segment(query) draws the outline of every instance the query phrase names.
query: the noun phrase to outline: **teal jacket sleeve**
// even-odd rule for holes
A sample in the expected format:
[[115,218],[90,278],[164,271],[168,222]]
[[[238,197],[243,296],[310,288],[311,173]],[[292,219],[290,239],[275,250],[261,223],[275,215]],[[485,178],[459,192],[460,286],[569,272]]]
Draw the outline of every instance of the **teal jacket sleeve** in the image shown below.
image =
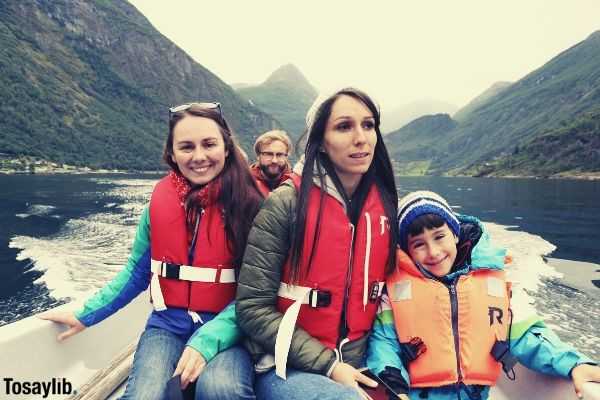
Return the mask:
[[552,330],[545,326],[544,322],[538,321],[527,329],[520,337],[516,338],[511,337],[511,353],[526,367],[541,373],[568,378],[572,369],[577,365],[586,363],[595,364],[594,361],[583,355],[570,346],[561,341]]
[[388,366],[398,368],[401,372],[406,382],[409,382],[408,373],[401,362],[400,353],[400,345],[395,328],[393,316],[388,295],[384,293],[373,326],[369,339],[367,351],[367,366],[374,374],[378,375]]
[[236,321],[235,302],[231,302],[228,306],[223,309],[215,318],[198,328],[187,342],[187,346],[189,346],[200,352],[207,363],[219,353],[231,347],[237,343],[242,336],[242,332]]
[[103,320],[116,312],[130,302],[149,286],[151,275],[150,237],[149,209],[147,205],[143,210],[130,255],[126,264],[122,270],[107,284],[93,296],[85,302],[83,308],[75,313],[76,318],[83,324],[89,327]]

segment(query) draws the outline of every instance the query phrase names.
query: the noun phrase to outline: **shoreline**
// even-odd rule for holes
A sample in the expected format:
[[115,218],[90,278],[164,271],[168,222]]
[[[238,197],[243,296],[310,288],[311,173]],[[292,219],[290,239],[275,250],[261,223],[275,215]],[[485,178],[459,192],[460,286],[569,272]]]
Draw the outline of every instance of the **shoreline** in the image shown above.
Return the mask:
[[[98,169],[94,169],[90,167],[62,164],[46,160],[31,156],[22,156],[18,158],[0,152],[0,174],[5,175],[10,175],[17,174],[21,175],[50,174],[110,174],[144,173],[153,174],[163,173],[168,169],[160,170],[161,169],[147,171],[135,170],[106,169],[102,168]],[[495,178],[518,179],[551,179],[586,181],[600,181],[600,171],[598,172],[562,172],[549,176],[517,175],[500,175],[496,176],[490,175],[477,176],[471,175],[454,174],[450,175],[439,175],[445,177]],[[397,175],[403,177],[420,177],[435,176],[437,175]]]
[[101,168],[93,168],[86,166],[78,166],[50,161],[31,156],[23,156],[16,158],[0,152],[0,174],[5,175],[38,175],[59,174],[117,174],[140,173],[145,174],[162,173],[166,170],[159,169],[146,171],[140,170],[128,170]]
[[517,175],[495,176],[484,176],[462,175],[405,175],[399,174],[395,176],[402,177],[429,177],[460,178],[468,178],[491,179],[523,179],[556,180],[564,180],[587,181],[600,181],[600,172],[598,173],[588,174],[584,175],[580,174],[574,175],[565,175],[541,176],[525,175],[521,176]]
[[166,170],[150,170],[146,171],[142,170],[129,170],[107,169],[93,169],[86,167],[71,167],[69,168],[40,168],[33,171],[13,170],[0,169],[0,175],[49,175],[70,174],[74,175],[85,174],[164,174]]

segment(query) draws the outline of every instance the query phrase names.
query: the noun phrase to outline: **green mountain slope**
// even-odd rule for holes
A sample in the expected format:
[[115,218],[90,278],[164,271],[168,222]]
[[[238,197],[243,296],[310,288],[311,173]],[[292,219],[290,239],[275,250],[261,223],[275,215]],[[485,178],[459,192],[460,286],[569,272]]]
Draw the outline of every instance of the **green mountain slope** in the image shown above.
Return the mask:
[[381,118],[381,129],[382,133],[387,134],[397,130],[403,127],[412,121],[423,116],[439,114],[452,114],[457,111],[457,107],[454,105],[443,101],[431,99],[423,99],[421,100],[414,101],[399,107],[395,108],[389,111],[383,111]]
[[257,86],[240,88],[236,91],[251,103],[273,116],[278,120],[294,140],[301,136],[305,128],[305,115],[317,96],[317,92],[300,71],[293,64],[287,64],[277,70],[263,83]]
[[435,144],[451,133],[457,127],[457,123],[447,114],[437,114],[435,115],[427,115],[416,119],[398,130],[390,133],[384,137],[388,150],[392,154],[401,153],[413,160],[433,158],[437,156]]
[[163,143],[167,130],[168,106],[194,100],[222,102],[224,113],[248,150],[251,145],[253,135],[277,125],[273,118],[244,101],[226,84],[191,58],[173,43],[163,36],[131,5],[123,0],[106,1],[60,0],[54,1],[32,0],[24,2],[0,2],[0,94],[3,100],[0,107],[0,152],[14,156],[23,155],[34,156],[55,162],[95,167],[139,169],[155,169],[159,167]]
[[[479,174],[481,169],[494,160],[511,154],[538,137],[571,125],[586,114],[597,108],[600,103],[600,31],[591,35],[584,41],[563,52],[541,67],[505,89],[468,113],[464,120],[459,121],[458,126],[434,144],[435,152],[434,157],[418,160],[429,163],[427,174]],[[403,153],[402,146],[396,146],[397,151],[392,154],[395,159],[404,162],[415,162],[414,154]],[[585,160],[581,159],[578,167],[583,167]],[[576,140],[568,135],[563,140]],[[520,171],[514,170],[512,174],[519,175]],[[530,174],[523,169],[522,174]],[[593,140],[590,145],[595,146]]]
[[594,110],[583,114],[560,127],[545,133],[520,146],[515,147],[512,153],[504,155],[469,171],[472,175],[484,176],[521,175],[542,176],[546,177],[563,175],[576,176],[600,171],[600,107]]
[[[392,156],[397,173],[404,175],[426,175],[430,167],[431,160],[441,156],[435,144],[451,133],[457,127],[457,123],[447,114],[436,114],[434,115],[428,115],[418,118],[399,129],[383,137],[389,152]],[[401,158],[394,158],[396,154],[401,154]]]
[[507,82],[502,81],[495,83],[471,101],[466,105],[457,111],[453,114],[452,118],[457,121],[463,121],[467,119],[471,112],[478,108],[482,106],[495,96],[507,88],[513,83]]

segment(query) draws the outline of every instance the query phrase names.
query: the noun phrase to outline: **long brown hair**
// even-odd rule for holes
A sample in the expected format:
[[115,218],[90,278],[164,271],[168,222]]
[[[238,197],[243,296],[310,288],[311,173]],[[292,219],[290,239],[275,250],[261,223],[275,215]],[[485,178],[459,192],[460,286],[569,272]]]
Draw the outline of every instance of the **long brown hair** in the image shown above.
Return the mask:
[[[391,273],[395,266],[397,231],[396,217],[398,200],[392,165],[380,131],[380,113],[372,99],[366,93],[354,88],[346,88],[336,92],[320,104],[312,120],[302,138],[298,139],[298,144],[308,135],[304,154],[305,160],[298,197],[296,212],[296,224],[295,233],[292,240],[291,251],[292,278],[297,280],[302,256],[309,194],[313,183],[315,164],[318,170],[321,188],[325,187],[323,167],[321,158],[325,158],[326,163],[331,162],[326,154],[320,151],[324,139],[325,129],[334,103],[341,95],[349,96],[364,104],[373,114],[377,139],[373,160],[366,175],[373,177],[382,199],[385,212],[390,224],[390,239],[388,253],[388,263],[386,267],[386,273]],[[313,244],[317,242],[321,218],[317,217],[317,224]],[[325,190],[321,189],[320,193],[319,216],[322,210]],[[308,259],[311,259],[314,252],[314,246]],[[335,171],[332,167],[328,173],[335,174]]]
[[[212,109],[193,104],[185,110],[171,114],[169,122],[169,133],[167,137],[163,153],[163,159],[175,172],[180,173],[178,166],[173,160],[173,135],[174,129],[178,122],[189,115],[211,119],[217,124],[224,141],[225,149],[228,153],[223,169],[220,174],[221,180],[221,188],[218,199],[223,208],[225,227],[229,245],[234,257],[234,265],[238,268],[241,263],[247,239],[253,219],[259,209],[262,200],[262,196],[253,179],[246,161],[237,144],[232,131],[221,113],[220,108]],[[203,187],[199,185],[193,185],[185,200],[185,206],[187,217],[188,229],[193,230],[193,216],[200,212],[201,207],[197,200],[196,194]]]

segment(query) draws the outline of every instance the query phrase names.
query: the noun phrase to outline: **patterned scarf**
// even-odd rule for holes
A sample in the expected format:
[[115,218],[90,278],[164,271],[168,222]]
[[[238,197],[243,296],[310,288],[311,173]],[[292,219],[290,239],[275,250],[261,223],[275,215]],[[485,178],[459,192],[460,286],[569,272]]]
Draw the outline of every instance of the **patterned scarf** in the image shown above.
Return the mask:
[[[196,199],[202,208],[205,208],[216,203],[218,199],[221,189],[221,180],[220,176],[205,184],[196,194]],[[185,200],[192,187],[187,179],[182,175],[174,171],[170,171],[169,176],[175,187],[181,205],[185,207]]]

